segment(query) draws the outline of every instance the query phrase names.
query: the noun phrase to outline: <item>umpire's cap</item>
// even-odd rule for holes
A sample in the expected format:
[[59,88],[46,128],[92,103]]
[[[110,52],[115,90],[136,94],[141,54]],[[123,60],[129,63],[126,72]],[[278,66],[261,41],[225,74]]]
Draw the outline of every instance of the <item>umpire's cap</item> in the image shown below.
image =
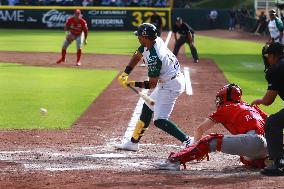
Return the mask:
[[273,42],[275,43],[268,44],[263,53],[264,55],[273,54],[280,55],[284,54],[284,47],[281,43],[277,42]]
[[181,17],[177,17],[176,20],[176,22],[182,22],[183,21]]
[[134,33],[137,36],[141,36],[146,37],[150,39],[155,40],[157,37],[157,29],[153,24],[147,23],[142,23]]

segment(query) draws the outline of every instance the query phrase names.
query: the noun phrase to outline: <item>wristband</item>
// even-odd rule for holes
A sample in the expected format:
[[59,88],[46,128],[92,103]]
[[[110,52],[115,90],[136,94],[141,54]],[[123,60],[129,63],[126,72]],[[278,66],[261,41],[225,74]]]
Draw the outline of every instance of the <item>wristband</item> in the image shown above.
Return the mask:
[[142,88],[143,86],[142,87],[143,83],[144,82],[135,82],[135,87],[137,87]]
[[144,81],[144,88],[146,89],[150,89],[150,85],[149,81]]

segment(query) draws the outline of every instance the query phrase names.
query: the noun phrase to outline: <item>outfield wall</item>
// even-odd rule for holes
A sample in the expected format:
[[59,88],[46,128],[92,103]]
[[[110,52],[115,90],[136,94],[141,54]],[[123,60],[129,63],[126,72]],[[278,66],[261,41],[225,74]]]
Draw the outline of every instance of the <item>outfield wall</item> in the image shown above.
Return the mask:
[[[212,24],[209,21],[208,16],[210,12],[210,9],[177,9],[163,8],[131,7],[67,7],[45,6],[0,6],[0,28],[39,29],[61,29],[65,26],[66,19],[73,15],[73,9],[80,8],[82,11],[83,17],[87,22],[90,30],[135,30],[142,22],[150,22],[150,18],[155,10],[162,17],[163,27],[164,30],[172,30],[172,24],[178,16],[182,17],[186,22],[196,30],[221,29],[227,29],[229,26],[229,9],[222,9],[218,10],[218,17],[216,23]],[[247,25],[247,30],[251,29],[255,24],[256,20],[248,17],[246,21]]]
[[87,21],[89,29],[100,30],[135,30],[141,23],[150,21],[150,18],[155,10],[162,18],[164,30],[168,30],[170,25],[171,25],[170,20],[171,12],[170,8],[156,8],[124,7],[49,7],[45,6],[45,7],[16,6],[12,7],[6,6],[0,6],[0,28],[10,28],[33,29],[62,29],[64,26],[66,21],[69,17],[73,15],[73,9],[80,8],[84,19]]

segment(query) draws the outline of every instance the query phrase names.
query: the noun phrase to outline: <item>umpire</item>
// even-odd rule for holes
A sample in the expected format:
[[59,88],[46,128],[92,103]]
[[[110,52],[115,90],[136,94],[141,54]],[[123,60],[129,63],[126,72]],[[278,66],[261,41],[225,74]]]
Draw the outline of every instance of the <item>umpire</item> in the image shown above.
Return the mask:
[[[263,51],[263,55],[267,58],[265,65],[266,79],[268,83],[267,93],[264,95],[262,99],[257,99],[252,102],[252,104],[258,105],[262,104],[268,106],[272,104],[277,96],[278,94],[283,101],[284,101],[284,47],[281,43],[277,42],[267,45]],[[269,176],[284,176],[284,163],[283,140],[284,116],[284,108],[276,113],[269,116],[266,121],[265,128],[265,136],[267,143],[269,158],[273,160],[274,164],[261,170],[261,174]]]
[[[175,39],[174,51],[173,52],[175,56],[177,56],[180,48],[184,43],[187,43],[189,45],[193,59],[194,59],[194,63],[198,63],[198,55],[196,47],[194,45],[194,31],[188,24],[183,21],[181,17],[177,17],[176,20],[175,24],[173,28],[174,35]],[[180,37],[178,39],[177,37],[177,33],[179,33]]]

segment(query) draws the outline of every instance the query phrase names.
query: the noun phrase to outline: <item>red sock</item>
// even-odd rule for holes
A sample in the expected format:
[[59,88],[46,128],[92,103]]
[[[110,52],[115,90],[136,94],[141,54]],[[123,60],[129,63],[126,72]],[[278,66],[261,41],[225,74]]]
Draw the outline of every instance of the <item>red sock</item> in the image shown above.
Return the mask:
[[77,63],[80,62],[81,55],[82,51],[83,50],[79,49],[77,51]]
[[66,54],[66,49],[62,49],[62,53],[61,51],[62,55],[62,60],[65,60]]

